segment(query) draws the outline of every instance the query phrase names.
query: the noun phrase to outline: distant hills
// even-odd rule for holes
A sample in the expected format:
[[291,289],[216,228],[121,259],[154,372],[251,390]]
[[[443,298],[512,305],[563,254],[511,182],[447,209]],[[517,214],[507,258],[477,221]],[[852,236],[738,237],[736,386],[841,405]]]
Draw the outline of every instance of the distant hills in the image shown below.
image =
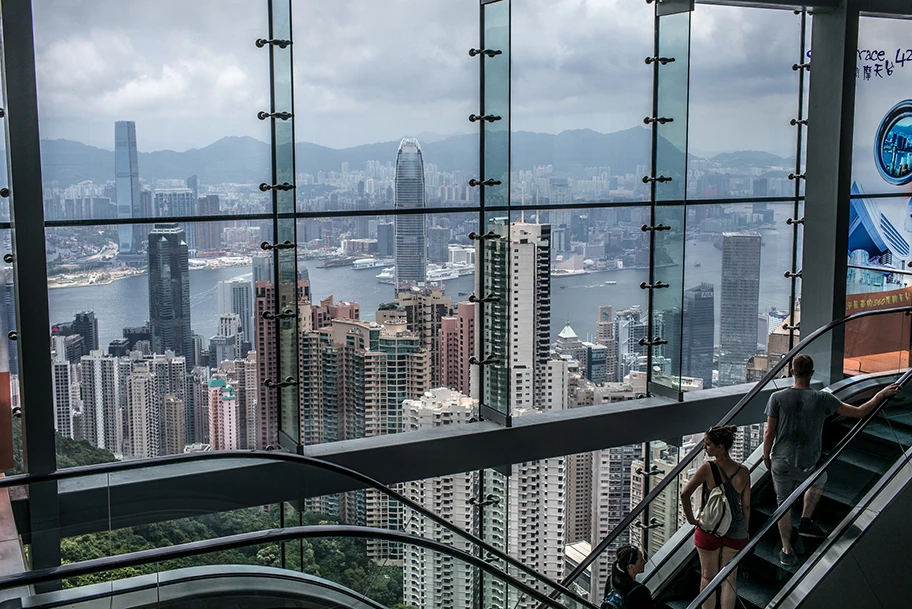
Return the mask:
[[[647,128],[635,127],[626,130],[605,134],[586,129],[564,131],[557,135],[519,131],[512,135],[513,170],[526,170],[538,165],[552,165],[557,174],[572,174],[586,167],[610,167],[613,174],[635,173],[638,166],[651,164],[651,134]],[[148,180],[184,178],[196,174],[203,183],[257,183],[268,180],[270,173],[271,149],[269,144],[250,137],[228,136],[202,148],[178,152],[166,150],[139,154],[139,177]],[[114,178],[114,152],[68,140],[42,140],[41,146],[44,181],[63,187],[86,180],[101,184]],[[363,169],[368,160],[395,163],[399,140],[338,149],[302,142],[296,144],[296,165],[298,173],[340,171],[343,162],[348,162],[352,170]],[[478,172],[478,137],[473,135],[435,136],[422,144],[425,163],[433,163],[442,171]],[[766,152],[744,151],[717,155],[709,160],[729,168],[767,167],[787,164],[788,160]],[[660,154],[674,154],[678,152],[668,140],[660,139]]]

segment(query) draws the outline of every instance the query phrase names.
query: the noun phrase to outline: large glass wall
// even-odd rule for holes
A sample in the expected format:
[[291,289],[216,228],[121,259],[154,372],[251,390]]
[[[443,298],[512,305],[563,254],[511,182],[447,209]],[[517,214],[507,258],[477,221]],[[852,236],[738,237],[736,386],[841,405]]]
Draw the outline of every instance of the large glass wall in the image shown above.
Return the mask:
[[[311,3],[292,24],[287,3],[220,2],[128,4],[113,15],[109,4],[35,3],[53,372],[58,433],[126,460],[210,450],[291,448],[469,423],[485,418],[507,425],[523,416],[645,397],[655,376],[682,393],[758,379],[795,340],[794,244],[800,201],[786,175],[797,167],[795,130],[787,123],[803,93],[790,66],[800,54],[800,18],[789,12],[707,7],[665,18],[656,50],[654,6],[605,7],[529,0],[433,3]],[[462,509],[477,508],[474,533],[560,579],[565,559],[536,548],[532,504],[542,506],[550,533],[567,529],[568,476],[591,476],[598,456],[574,456],[466,474]],[[674,467],[690,439],[666,439],[602,457],[627,490],[607,509],[622,515],[651,485],[630,465]],[[401,507],[362,492],[345,513],[339,495],[303,507],[354,524],[377,522],[409,530]],[[769,30],[782,40],[770,62],[727,51],[737,36],[757,45]],[[438,496],[410,487],[433,510],[448,492],[444,483]],[[644,283],[673,286],[651,299]],[[587,528],[591,548],[609,531]],[[552,535],[553,547],[585,541]],[[655,51],[678,59],[656,66]],[[651,548],[659,539],[626,535]],[[390,561],[404,556],[374,548]],[[497,586],[478,591],[497,599]]]

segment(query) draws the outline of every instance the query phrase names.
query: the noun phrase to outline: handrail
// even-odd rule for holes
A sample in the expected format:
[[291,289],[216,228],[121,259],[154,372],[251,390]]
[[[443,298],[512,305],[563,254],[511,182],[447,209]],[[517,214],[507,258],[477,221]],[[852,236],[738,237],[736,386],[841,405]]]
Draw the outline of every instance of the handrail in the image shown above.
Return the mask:
[[[886,406],[892,399],[891,395],[879,404],[866,416],[853,427],[826,458],[820,466],[816,468],[810,476],[802,482],[776,510],[746,544],[690,604],[687,609],[696,609],[714,593],[716,589],[731,573],[759,542],[779,521],[797,499],[802,498],[804,494],[842,453],[849,445]],[[894,383],[903,387],[912,377],[911,368]]]
[[432,522],[460,536],[491,555],[560,593],[589,609],[598,609],[596,605],[573,592],[561,583],[554,581],[499,549],[459,527],[371,477],[341,465],[315,457],[275,451],[246,451],[234,450],[172,455],[146,460],[122,461],[69,468],[45,474],[23,474],[0,479],[0,488],[30,484],[37,484],[80,477],[201,461],[232,459],[260,459],[270,461],[282,461],[308,465],[333,472],[363,483],[367,486],[378,490],[415,511]]
[[375,539],[413,545],[454,557],[484,571],[554,609],[567,609],[564,605],[544,593],[497,568],[483,559],[448,545],[422,537],[401,532],[369,527],[346,525],[312,525],[253,532],[200,541],[106,557],[0,577],[0,590],[57,581],[78,576],[176,559],[270,543],[279,543],[296,540],[329,537]]
[[[680,475],[704,448],[700,445],[693,448],[628,514],[565,578],[561,581],[562,585],[567,586],[574,582],[595,560],[602,552],[616,540],[619,535],[633,524],[641,515],[648,505],[672,483],[677,481]],[[776,378],[780,371],[799,353],[818,338],[834,328],[855,320],[871,316],[912,312],[912,305],[895,308],[855,313],[831,322],[819,328],[800,341],[726,414],[718,424],[725,425],[735,417],[747,404],[751,402],[768,383]]]

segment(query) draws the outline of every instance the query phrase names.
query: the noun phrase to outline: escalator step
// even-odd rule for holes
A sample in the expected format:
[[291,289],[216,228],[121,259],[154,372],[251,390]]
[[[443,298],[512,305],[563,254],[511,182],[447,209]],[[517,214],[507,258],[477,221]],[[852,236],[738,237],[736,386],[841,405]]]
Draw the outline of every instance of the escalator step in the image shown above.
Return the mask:
[[847,447],[839,458],[840,462],[841,461],[871,472],[880,475],[884,474],[889,468],[889,463],[883,458],[868,452],[852,447]]
[[[869,436],[890,442],[894,444],[898,443],[905,447],[912,446],[912,430],[903,426],[890,425],[883,420],[873,420],[864,428],[863,435]],[[854,426],[855,421],[851,419],[841,419],[836,421],[837,425],[850,429]]]
[[[795,564],[789,567],[782,566],[779,561],[779,552],[781,548],[781,544],[777,534],[775,539],[766,538],[760,541],[754,548],[754,556],[768,563],[779,570],[793,574],[797,571],[805,557],[799,556]],[[806,549],[806,553],[812,550],[808,547],[809,540],[805,540]]]
[[908,427],[912,428],[912,411],[906,410],[896,410],[887,408],[889,409],[882,411],[883,416],[893,422]]

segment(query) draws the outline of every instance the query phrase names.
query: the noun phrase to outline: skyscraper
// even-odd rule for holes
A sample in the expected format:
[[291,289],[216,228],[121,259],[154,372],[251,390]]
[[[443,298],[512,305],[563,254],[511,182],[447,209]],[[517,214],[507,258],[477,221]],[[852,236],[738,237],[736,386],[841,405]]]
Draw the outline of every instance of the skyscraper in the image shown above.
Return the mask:
[[744,382],[747,362],[757,351],[757,324],[759,304],[761,237],[759,233],[723,233],[722,279],[719,374],[720,384],[727,385]]
[[148,253],[149,261],[149,301],[153,353],[162,353],[166,350],[172,350],[178,355],[186,358],[188,369],[195,365],[193,342],[191,331],[188,250],[184,231],[175,223],[157,224],[149,235]]
[[82,357],[80,364],[81,372],[85,439],[95,446],[117,453],[122,451],[118,434],[117,418],[119,414],[121,385],[118,360],[99,350]]
[[227,281],[220,281],[217,286],[218,311],[220,315],[233,313],[239,317],[243,341],[252,342],[254,336],[252,311],[253,301],[253,294],[250,282],[240,278]]
[[[425,282],[427,269],[426,232],[425,217],[420,214],[396,215],[395,222],[395,286],[412,285]],[[397,156],[396,173],[395,208],[405,210],[425,209],[426,199],[423,158],[418,141],[412,138],[406,138],[401,141]]]
[[72,326],[73,331],[83,337],[85,344],[85,349],[89,352],[99,349],[98,328],[98,321],[93,311],[84,311],[76,313]]
[[[497,294],[512,290],[512,299],[503,299],[493,305],[491,344],[487,354],[508,365],[484,366],[485,382],[492,387],[499,387],[492,392],[495,400],[498,395],[508,395],[510,411],[518,408],[537,409],[554,407],[546,399],[550,377],[547,368],[554,362],[550,358],[550,225],[515,222],[489,227],[502,238],[483,241],[486,249],[484,260],[486,279],[485,291]],[[554,401],[562,397],[550,392]]]
[[[217,222],[209,222],[196,224],[196,245],[198,249],[206,251],[217,250],[221,245],[221,239],[220,235],[221,223]],[[218,195],[209,195],[197,198],[196,211],[197,215],[203,216],[208,215],[215,215],[219,214],[220,208],[220,201]]]
[[685,290],[683,306],[682,355],[681,370],[682,376],[703,378],[703,388],[708,389],[712,387],[714,331],[715,327],[714,298],[714,286],[710,283],[702,283],[701,285]]
[[471,395],[473,390],[471,379],[472,375],[472,367],[469,363],[470,357],[474,354],[475,346],[475,326],[476,304],[468,302],[460,302],[457,306],[456,316],[442,318],[438,348],[439,376],[439,386],[457,390],[466,395]]
[[[138,158],[135,125],[134,121],[117,121],[115,125],[115,178],[117,213],[117,218],[122,219],[137,218],[141,216],[141,200],[138,167]],[[139,251],[142,240],[141,226],[125,224],[118,227],[118,241],[120,253],[135,253]]]

